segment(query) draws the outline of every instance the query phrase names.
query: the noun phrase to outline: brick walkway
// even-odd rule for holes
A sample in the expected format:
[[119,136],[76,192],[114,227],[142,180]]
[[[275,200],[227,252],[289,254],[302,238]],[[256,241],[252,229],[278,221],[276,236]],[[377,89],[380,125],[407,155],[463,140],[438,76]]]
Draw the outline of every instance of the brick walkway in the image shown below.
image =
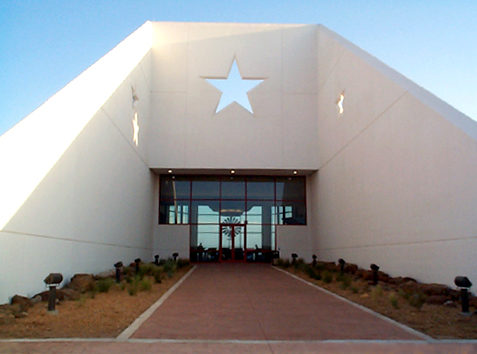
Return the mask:
[[322,292],[265,264],[205,264],[199,266],[194,272],[138,330],[133,334],[132,338],[179,339],[197,339],[220,340],[226,339],[243,340],[316,340],[359,339],[416,340],[421,338],[399,327],[332,296]]

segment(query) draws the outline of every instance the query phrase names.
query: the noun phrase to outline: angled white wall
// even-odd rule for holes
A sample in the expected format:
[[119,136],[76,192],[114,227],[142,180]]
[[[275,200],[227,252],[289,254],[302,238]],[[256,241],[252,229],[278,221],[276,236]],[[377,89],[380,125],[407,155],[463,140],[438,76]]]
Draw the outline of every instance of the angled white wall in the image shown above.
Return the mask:
[[[0,265],[3,270],[0,274],[0,304],[16,293],[30,296],[45,289],[43,280],[49,272],[61,272],[67,281],[76,272],[98,272],[110,268],[118,260],[129,262],[138,257],[150,260],[152,249],[152,228],[150,222],[152,215],[154,179],[147,165],[145,132],[149,115],[151,25],[147,23],[139,29],[24,120],[0,137],[0,163],[2,167],[0,178],[0,193],[3,197],[0,212]],[[131,85],[139,98],[136,108],[140,125],[138,146],[133,141],[132,119],[134,114]]]
[[[353,45],[322,26],[319,30],[318,49],[319,57],[318,102],[319,112],[318,116],[320,168],[311,180],[312,188],[312,209],[314,214],[315,250],[320,257],[331,260],[342,258],[366,268],[371,262],[380,265],[383,271],[396,275],[408,275],[423,281],[452,284],[455,275],[466,275],[475,280],[477,276],[474,251],[477,246],[477,187],[477,124]],[[344,90],[344,114],[338,114],[336,101]]]

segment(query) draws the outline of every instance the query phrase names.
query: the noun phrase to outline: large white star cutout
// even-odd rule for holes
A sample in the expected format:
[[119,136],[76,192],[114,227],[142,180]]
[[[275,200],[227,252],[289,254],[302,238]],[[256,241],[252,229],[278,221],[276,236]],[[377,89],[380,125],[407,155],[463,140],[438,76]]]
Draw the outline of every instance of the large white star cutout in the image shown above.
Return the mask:
[[222,92],[220,100],[216,109],[216,113],[217,113],[233,102],[236,102],[253,114],[253,111],[247,94],[250,90],[265,80],[261,79],[246,79],[241,76],[235,57],[229,71],[227,79],[218,79],[206,78],[207,81]]

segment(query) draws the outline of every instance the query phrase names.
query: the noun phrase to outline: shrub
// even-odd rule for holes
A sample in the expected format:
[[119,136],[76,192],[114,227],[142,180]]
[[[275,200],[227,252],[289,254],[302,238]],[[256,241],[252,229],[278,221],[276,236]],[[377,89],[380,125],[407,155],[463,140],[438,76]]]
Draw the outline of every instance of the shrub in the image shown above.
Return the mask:
[[105,278],[97,281],[95,286],[98,292],[103,293],[104,293],[108,292],[111,287],[114,283],[114,280],[111,278]]
[[171,275],[169,274],[173,274],[176,270],[177,268],[177,264],[172,259],[168,259],[164,264],[163,267],[163,271],[166,272],[170,277]]
[[393,292],[389,295],[389,299],[393,308],[397,309],[399,308],[398,301],[398,297],[396,293],[394,292]]
[[315,266],[315,267],[318,271],[322,271],[325,270],[325,265],[321,263],[317,263]]
[[128,292],[130,296],[136,295],[139,289],[139,284],[141,280],[139,275],[133,278],[129,278],[131,279],[127,287]]
[[139,268],[139,272],[138,274],[141,279],[146,275],[152,275],[154,271],[154,270],[157,266],[153,264],[141,264]]
[[305,272],[308,276],[309,277],[313,279],[317,279],[318,274],[316,270],[312,267],[311,266],[307,266],[305,270]]
[[353,293],[355,294],[359,292],[359,291],[358,287],[354,286],[350,286],[352,287],[350,288]]
[[380,285],[376,285],[371,291],[371,298],[375,301],[380,297],[383,295],[383,290],[381,286]]
[[415,293],[410,296],[408,300],[409,304],[419,310],[420,310],[425,302],[426,299],[425,295],[419,292],[420,293]]
[[123,268],[123,273],[125,277],[127,277],[135,274],[135,268],[133,267],[128,266]]
[[177,262],[177,268],[179,268],[179,269],[184,267],[189,266],[190,262],[188,259],[185,259],[179,258]]
[[298,258],[294,265],[295,268],[299,269],[303,269],[304,264],[306,267],[306,265],[303,258]]
[[398,294],[400,296],[406,300],[409,300],[410,296],[410,294],[401,289],[399,289]]
[[290,267],[290,265],[291,265],[289,260],[287,259],[285,260],[281,258],[280,257],[277,261],[277,265],[281,267],[286,268]]
[[344,290],[350,287],[352,279],[351,278],[349,275],[343,273],[339,273],[336,277],[336,281],[341,282],[340,287]]
[[330,272],[325,270],[322,274],[322,280],[326,283],[331,283],[333,281],[333,277],[331,273]]
[[152,285],[150,281],[146,278],[140,280],[138,284],[140,292],[141,291],[150,291],[152,289]]
[[160,283],[162,282],[161,278],[162,280],[162,272],[160,268],[159,267],[155,267],[157,268],[154,271],[153,276],[156,283]]

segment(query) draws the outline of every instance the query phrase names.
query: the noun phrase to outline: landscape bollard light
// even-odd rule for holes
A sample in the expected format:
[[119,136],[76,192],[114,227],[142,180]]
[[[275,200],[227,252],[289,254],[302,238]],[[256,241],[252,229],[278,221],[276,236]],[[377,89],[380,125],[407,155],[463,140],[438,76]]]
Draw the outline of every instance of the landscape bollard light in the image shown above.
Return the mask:
[[155,255],[154,257],[155,261],[154,259],[154,264],[158,266],[159,264],[159,255]]
[[344,273],[344,269],[345,263],[346,263],[344,259],[340,258],[338,261],[340,268],[340,273],[342,274]]
[[140,268],[139,266],[141,262],[141,260],[142,259],[138,258],[134,260],[135,264],[136,275],[137,274],[139,273],[139,268]]
[[63,278],[62,274],[58,273],[50,273],[44,280],[45,284],[49,286],[48,305],[48,311],[51,312],[55,312],[56,296],[56,287],[62,282]]
[[372,278],[373,285],[377,285],[378,283],[378,274],[379,266],[378,266],[375,264],[371,264],[370,267],[372,271],[373,280]]
[[292,259],[292,264],[296,264],[296,259],[297,261],[298,255],[296,253],[292,253],[291,255]]
[[317,257],[314,253],[312,256],[313,261],[312,262],[313,267],[315,267],[317,263]]
[[470,314],[469,309],[469,297],[468,290],[472,285],[472,284],[468,278],[464,276],[456,276],[454,282],[456,286],[460,288],[461,297],[462,309],[462,314],[464,315],[468,315]]
[[176,262],[177,258],[179,254],[176,252],[172,254],[174,262]]
[[123,267],[123,263],[120,261],[116,263],[115,262],[114,266],[116,269],[116,282],[119,283],[120,283],[121,273],[121,267]]

